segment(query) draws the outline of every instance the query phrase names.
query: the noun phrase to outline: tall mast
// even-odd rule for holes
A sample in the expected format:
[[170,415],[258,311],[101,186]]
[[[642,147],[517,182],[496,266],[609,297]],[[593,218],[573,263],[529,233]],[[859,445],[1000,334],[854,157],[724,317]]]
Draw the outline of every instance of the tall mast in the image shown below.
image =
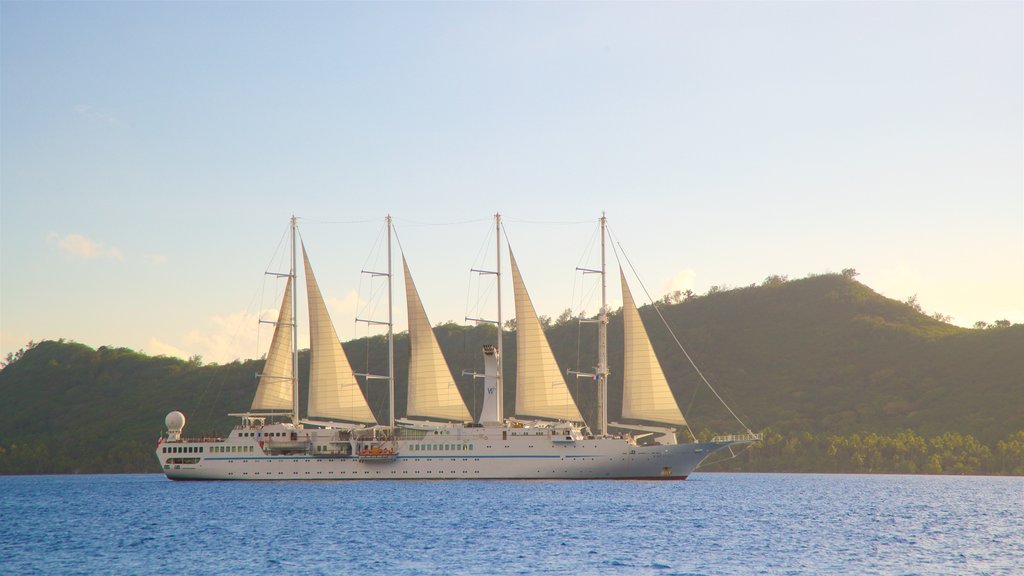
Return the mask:
[[602,436],[607,435],[607,379],[608,375],[607,354],[607,335],[608,321],[607,314],[608,310],[606,292],[607,288],[606,277],[606,218],[603,212],[600,221],[601,247],[601,275],[602,303],[599,316],[598,338],[599,342],[598,357],[598,433]]
[[293,214],[291,218],[291,260],[289,277],[292,284],[292,395],[293,402],[292,421],[294,427],[299,427],[299,384],[298,351],[297,310],[297,296],[296,251],[296,218]]
[[394,359],[393,314],[393,282],[392,259],[392,218],[389,213],[386,218],[387,236],[387,267],[388,289],[388,385],[389,407],[389,426],[394,428],[395,424]]
[[504,423],[503,408],[504,397],[503,388],[503,327],[501,287],[501,214],[496,212],[495,217],[496,243],[496,277],[498,344],[497,375],[496,385],[498,402],[497,403],[497,419],[499,423]]

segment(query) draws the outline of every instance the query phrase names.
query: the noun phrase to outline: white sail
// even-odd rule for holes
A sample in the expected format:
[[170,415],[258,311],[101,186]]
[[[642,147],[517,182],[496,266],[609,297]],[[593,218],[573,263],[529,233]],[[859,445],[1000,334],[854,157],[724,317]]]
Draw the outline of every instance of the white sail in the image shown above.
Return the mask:
[[286,287],[271,344],[251,408],[253,410],[293,410],[293,399],[292,394],[293,384],[292,335],[294,327],[292,313],[292,278],[289,278]]
[[303,253],[310,326],[310,374],[307,413],[311,417],[329,418],[366,423],[376,423],[375,418],[357,382],[337,335],[311,267],[308,256],[303,245]]
[[573,399],[557,364],[522,279],[514,255],[510,252],[516,316],[517,366],[516,395],[516,415],[581,422],[583,419]]
[[624,274],[620,271],[623,301],[624,342],[623,394],[622,414],[624,418],[636,419],[669,424],[685,425],[686,422],[670,389],[663,371],[658,361],[634,301],[629,290]]
[[411,353],[409,371],[407,415],[459,421],[469,421],[471,417],[444,358],[430,324],[410,273],[407,263],[403,256]]

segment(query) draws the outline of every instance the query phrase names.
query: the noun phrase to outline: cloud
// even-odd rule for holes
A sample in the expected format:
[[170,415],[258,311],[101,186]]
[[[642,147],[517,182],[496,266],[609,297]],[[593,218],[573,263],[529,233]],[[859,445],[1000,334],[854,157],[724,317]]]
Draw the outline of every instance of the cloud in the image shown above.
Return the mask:
[[693,289],[696,276],[696,272],[691,269],[683,269],[674,276],[663,283],[662,288],[662,293],[665,294],[678,290],[682,292]]
[[146,348],[147,354],[164,355],[187,359],[194,355],[199,355],[207,363],[227,363],[236,360],[246,360],[261,357],[269,346],[273,331],[273,327],[267,324],[260,324],[260,320],[273,321],[277,315],[277,310],[268,309],[259,314],[248,311],[242,311],[209,317],[203,321],[201,326],[191,330],[169,343],[157,337],[151,337]]
[[121,249],[116,246],[107,247],[103,242],[93,240],[78,234],[69,234],[63,237],[52,231],[48,236],[49,241],[56,244],[60,250],[74,257],[87,260],[106,259],[124,261],[125,257]]
[[361,298],[356,290],[351,290],[341,298],[331,297],[325,298],[326,303],[337,333],[340,340],[344,341],[352,338],[355,334],[354,324],[356,311],[366,304],[365,300]]
[[117,125],[121,124],[120,120],[108,112],[100,110],[89,104],[80,103],[73,106],[72,108],[76,115],[91,121],[99,121]]
[[166,343],[156,338],[150,338],[146,348],[146,353],[155,356],[166,356],[175,357],[183,359],[187,359],[192,355],[185,351],[172,345]]
[[260,330],[259,319],[272,320],[277,316],[277,310],[265,310],[260,316],[246,311],[242,311],[222,316],[216,315],[209,318],[203,327],[189,332],[185,335],[183,340],[185,347],[203,356],[205,360],[219,363],[228,362],[238,359],[247,359],[258,357],[269,345],[272,329]]
[[158,254],[147,254],[143,256],[146,262],[146,263],[155,266],[160,266],[165,264],[168,262],[168,258],[166,256]]

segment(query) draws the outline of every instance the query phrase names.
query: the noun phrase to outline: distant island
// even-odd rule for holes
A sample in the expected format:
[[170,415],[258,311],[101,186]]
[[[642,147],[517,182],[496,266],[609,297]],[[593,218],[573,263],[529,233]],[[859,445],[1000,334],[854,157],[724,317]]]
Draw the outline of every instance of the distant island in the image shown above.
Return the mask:
[[[884,297],[857,281],[855,270],[794,280],[772,275],[760,284],[736,288],[715,286],[704,295],[674,291],[657,305],[708,378],[743,420],[765,435],[764,441],[732,459],[714,463],[701,470],[966,474],[1024,474],[1024,327],[1004,320],[980,322],[972,329],[951,325],[942,314],[926,315],[913,297],[901,302]],[[68,341],[43,341],[8,356],[0,375],[0,474],[139,472],[158,472],[153,450],[166,413],[177,408],[188,414],[190,433],[225,434],[235,422],[225,415],[248,408],[262,360],[239,360],[226,364],[205,364],[197,355],[189,360],[147,355],[124,348],[92,347]],[[696,437],[737,431],[735,422],[699,382],[686,360],[671,352],[675,345],[650,305],[640,310],[678,401],[688,412]],[[495,327],[441,324],[434,329],[453,374],[479,368],[481,344],[495,342]],[[561,368],[590,368],[596,333],[583,329],[568,312],[549,322],[548,335]],[[343,344],[356,371],[384,366],[387,345],[381,336]],[[621,316],[611,314],[609,336],[611,415],[619,414],[621,375],[614,370],[622,355]],[[404,414],[408,338],[396,335],[396,413]],[[504,334],[506,388],[515,388],[514,320]],[[591,386],[569,384],[584,416],[591,422],[597,407]],[[467,403],[478,413],[483,397],[469,377],[457,381]],[[369,405],[379,416],[388,409],[381,386],[368,390]],[[309,354],[300,352],[300,392],[304,398]],[[512,410],[512,391],[506,394],[506,410]]]

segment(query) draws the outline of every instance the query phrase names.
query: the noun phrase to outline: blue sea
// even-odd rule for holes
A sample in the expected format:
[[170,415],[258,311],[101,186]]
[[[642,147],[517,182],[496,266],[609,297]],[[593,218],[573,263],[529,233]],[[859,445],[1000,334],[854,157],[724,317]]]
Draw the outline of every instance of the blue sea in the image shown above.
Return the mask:
[[688,574],[1024,574],[1024,478],[978,477],[697,473],[685,481],[509,481],[171,482],[160,475],[111,475],[0,477],[0,574],[385,574],[389,575],[474,574],[638,574],[663,576]]

